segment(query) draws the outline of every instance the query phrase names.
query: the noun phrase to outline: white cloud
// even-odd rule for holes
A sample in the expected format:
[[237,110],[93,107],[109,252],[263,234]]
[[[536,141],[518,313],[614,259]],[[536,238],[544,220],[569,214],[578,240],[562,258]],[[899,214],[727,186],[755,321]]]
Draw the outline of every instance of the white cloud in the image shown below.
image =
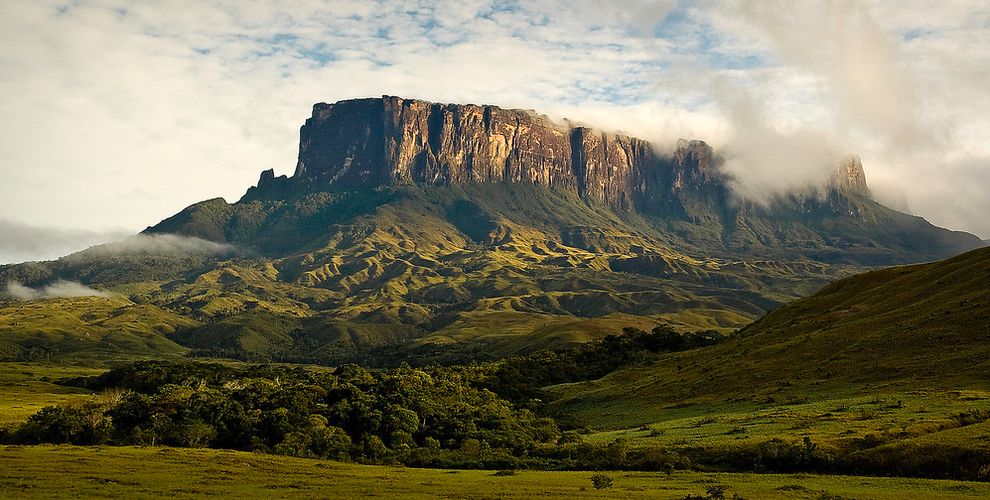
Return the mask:
[[[771,128],[815,133],[847,152],[861,154],[872,188],[881,200],[901,209],[908,209],[946,226],[990,236],[990,219],[977,214],[990,212],[990,145],[984,139],[990,131],[990,96],[984,90],[990,86],[990,6],[971,2],[794,2],[745,0],[723,3],[705,14],[729,50],[765,54],[776,76],[760,85],[748,85],[743,93],[755,92],[768,108],[777,107],[767,120]],[[795,96],[805,96],[803,107],[794,101]],[[742,128],[752,127],[750,123],[735,121]]]
[[27,260],[51,260],[98,244],[120,239],[130,235],[127,230],[92,231],[83,229],[68,229],[30,226],[0,218],[0,264],[23,262]]
[[71,254],[71,259],[131,255],[168,255],[231,256],[241,252],[233,245],[173,234],[132,234],[125,230],[91,231],[80,229],[66,229],[30,226],[0,218],[0,264],[18,263],[30,260],[51,260]]
[[237,248],[230,244],[214,242],[195,237],[190,237],[172,234],[137,234],[124,239],[92,247],[69,257],[76,259],[85,259],[97,257],[135,255],[172,256],[192,255],[207,256],[230,256],[238,253]]
[[90,296],[99,297],[107,297],[111,295],[106,292],[100,291],[86,286],[80,283],[71,281],[58,280],[46,286],[37,288],[33,288],[25,286],[15,281],[9,282],[6,287],[6,295],[16,300],[20,300],[24,301],[48,298],[61,298],[84,297]]
[[[779,166],[758,151],[778,149],[801,165],[818,165],[813,156],[824,149],[809,138],[820,137],[828,147],[861,154],[874,190],[904,198],[911,208],[937,222],[990,235],[990,197],[985,194],[990,125],[988,7],[972,2],[924,3],[881,2],[775,3],[735,1],[683,5],[676,1],[402,2],[200,2],[60,1],[0,2],[0,154],[0,209],[7,217],[34,225],[140,229],[194,202],[217,196],[236,200],[264,168],[292,173],[300,125],[314,102],[388,94],[450,102],[473,102],[528,108],[670,143],[676,137],[707,139],[737,152],[739,172],[752,172],[746,183],[773,189]],[[732,109],[742,101],[759,110],[758,123]],[[787,171],[814,173],[818,167]]]

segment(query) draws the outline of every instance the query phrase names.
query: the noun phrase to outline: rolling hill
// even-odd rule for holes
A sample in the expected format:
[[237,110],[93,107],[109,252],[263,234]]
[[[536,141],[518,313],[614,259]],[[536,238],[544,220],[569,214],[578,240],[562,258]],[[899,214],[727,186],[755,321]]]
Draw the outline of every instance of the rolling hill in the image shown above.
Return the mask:
[[590,418],[621,408],[636,407],[660,416],[676,406],[733,403],[745,406],[773,402],[817,400],[892,391],[963,390],[989,390],[990,346],[990,248],[983,248],[941,262],[881,269],[837,281],[811,296],[777,308],[718,346],[668,355],[652,364],[625,369],[593,382],[560,387],[560,407]]

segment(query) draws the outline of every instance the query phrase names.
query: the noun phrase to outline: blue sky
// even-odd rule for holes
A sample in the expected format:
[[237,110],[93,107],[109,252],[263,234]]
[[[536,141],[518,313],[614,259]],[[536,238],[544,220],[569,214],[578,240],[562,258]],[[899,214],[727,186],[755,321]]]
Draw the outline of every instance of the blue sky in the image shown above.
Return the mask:
[[[219,195],[233,202],[267,168],[291,174],[295,163],[298,128],[315,102],[388,94],[445,102],[484,103],[523,108],[653,140],[661,149],[680,137],[708,139],[727,157],[739,196],[760,199],[814,182],[843,154],[861,154],[872,189],[884,202],[945,225],[990,237],[990,145],[990,97],[990,13],[986,2],[745,1],[493,1],[247,2],[18,1],[0,2],[0,169],[0,216],[8,224],[52,234],[64,229],[95,236],[142,229],[194,202]],[[1,261],[16,250],[0,247]],[[44,252],[21,249],[18,258]]]

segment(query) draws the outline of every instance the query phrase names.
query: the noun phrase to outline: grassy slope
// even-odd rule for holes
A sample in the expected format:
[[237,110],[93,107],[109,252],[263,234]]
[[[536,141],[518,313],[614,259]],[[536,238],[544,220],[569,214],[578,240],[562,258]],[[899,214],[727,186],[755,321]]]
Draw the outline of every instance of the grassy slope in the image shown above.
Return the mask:
[[39,446],[19,447],[0,447],[0,487],[7,498],[117,497],[138,498],[184,498],[210,496],[250,498],[260,497],[337,498],[377,497],[396,498],[616,498],[680,499],[689,494],[703,495],[706,483],[719,483],[745,498],[817,498],[824,492],[849,498],[897,499],[910,498],[955,499],[988,497],[990,484],[953,481],[801,475],[714,474],[679,472],[670,477],[655,473],[609,473],[615,479],[611,489],[599,491],[591,487],[587,472],[556,472],[522,471],[511,477],[495,477],[492,471],[448,471],[360,465],[230,451],[164,448]]
[[743,330],[726,343],[706,349],[672,354],[649,366],[637,367],[622,371],[593,383],[565,389],[565,394],[594,396],[603,400],[647,401],[659,404],[680,401],[758,401],[772,395],[781,400],[806,393],[835,393],[850,387],[989,389],[990,343],[990,249],[979,249],[946,261],[874,271],[836,282],[810,297],[783,306]]
[[[216,198],[192,206],[148,231],[178,233],[233,243],[248,252],[229,260],[202,257],[122,256],[108,258],[95,249],[53,262],[0,267],[0,283],[14,279],[35,287],[60,277],[110,289],[146,309],[150,329],[197,351],[255,359],[300,359],[298,353],[318,352],[337,359],[361,346],[390,348],[421,336],[418,344],[448,345],[451,350],[511,353],[617,333],[624,327],[664,321],[684,330],[715,329],[727,332],[742,327],[769,309],[810,293],[830,281],[863,269],[862,264],[925,258],[957,248],[939,239],[953,240],[947,232],[865,200],[840,197],[788,205],[772,213],[755,207],[727,209],[716,191],[682,192],[684,208],[653,214],[614,210],[571,193],[521,184],[482,184],[455,187],[403,186],[360,192],[309,192],[285,199],[250,199],[231,204]],[[37,303],[39,314],[24,316],[20,306],[0,307],[0,357],[12,359],[98,351],[94,346],[71,341],[70,335],[108,336],[107,317],[127,316],[133,304],[124,302],[111,312],[92,315],[68,301],[51,300]],[[182,350],[159,337],[153,343],[138,325],[130,325],[127,338],[109,339],[101,349],[113,355],[134,347],[134,355],[171,355]],[[17,316],[18,333],[6,336],[3,319]],[[294,322],[300,326],[292,330],[265,327]],[[382,335],[394,324],[395,335]],[[56,332],[61,325],[73,331]]]
[[108,362],[118,358],[182,355],[187,349],[166,338],[180,328],[186,328],[196,324],[192,320],[150,304],[138,304],[122,296],[107,297],[86,297],[36,300],[27,302],[11,302],[0,308],[0,353],[6,358],[65,359],[86,359]]
[[99,375],[105,369],[74,366],[48,365],[33,363],[0,363],[0,427],[22,422],[45,406],[77,402],[89,398],[91,394],[89,390],[55,384],[53,381],[63,378]]
[[778,437],[798,441],[806,436],[828,448],[864,438],[882,443],[872,453],[904,452],[932,445],[990,450],[990,421],[959,425],[957,414],[990,409],[990,379],[986,378],[990,348],[990,249],[980,249],[943,262],[874,271],[840,281],[814,295],[777,309],[720,346],[673,354],[647,366],[626,368],[594,382],[557,387],[560,411],[576,415],[601,431],[591,439],[608,442],[623,437],[638,445],[729,447]]

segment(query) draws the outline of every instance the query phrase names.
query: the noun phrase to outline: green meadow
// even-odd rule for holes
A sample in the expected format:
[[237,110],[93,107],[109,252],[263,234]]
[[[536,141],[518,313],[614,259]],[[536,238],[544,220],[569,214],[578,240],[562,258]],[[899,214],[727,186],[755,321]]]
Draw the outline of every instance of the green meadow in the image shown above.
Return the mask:
[[0,446],[0,486],[6,498],[63,498],[67,497],[148,498],[189,498],[205,496],[287,498],[449,498],[453,499],[572,498],[682,499],[689,495],[704,496],[709,485],[725,486],[727,495],[751,499],[903,499],[910,498],[955,499],[985,498],[990,495],[990,484],[954,481],[798,474],[713,474],[698,472],[651,473],[629,472],[606,472],[614,481],[610,488],[598,490],[592,486],[589,472],[516,471],[512,476],[499,476],[495,471],[473,470],[444,470],[365,465],[233,451],[147,447],[87,447],[43,446]]

